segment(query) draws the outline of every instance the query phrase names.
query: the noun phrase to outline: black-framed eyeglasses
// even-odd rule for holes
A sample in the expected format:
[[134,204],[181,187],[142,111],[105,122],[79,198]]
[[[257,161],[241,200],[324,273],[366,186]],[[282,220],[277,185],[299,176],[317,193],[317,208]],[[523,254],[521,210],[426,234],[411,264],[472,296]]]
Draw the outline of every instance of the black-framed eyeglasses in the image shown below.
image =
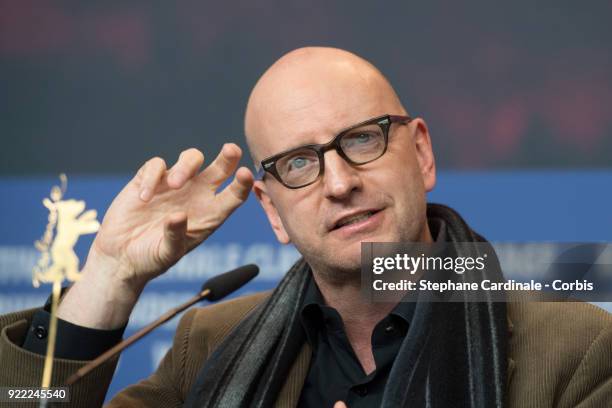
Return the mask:
[[287,188],[294,189],[304,187],[313,183],[324,173],[324,153],[333,149],[345,160],[352,165],[362,165],[373,161],[381,157],[387,150],[389,130],[392,123],[398,123],[407,124],[413,119],[409,116],[391,115],[387,114],[360,123],[343,130],[329,142],[324,144],[308,144],[279,153],[261,161],[261,168],[258,172],[257,178],[262,179],[266,171],[272,175]]

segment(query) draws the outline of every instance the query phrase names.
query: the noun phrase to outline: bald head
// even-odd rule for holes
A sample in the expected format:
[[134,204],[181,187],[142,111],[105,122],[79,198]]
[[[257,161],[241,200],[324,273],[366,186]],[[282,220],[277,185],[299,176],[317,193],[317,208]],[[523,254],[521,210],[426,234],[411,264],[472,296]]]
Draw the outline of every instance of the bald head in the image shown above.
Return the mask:
[[406,114],[397,95],[388,81],[379,70],[366,60],[347,51],[333,48],[308,47],[291,51],[279,59],[264,73],[255,86],[248,101],[245,117],[245,133],[252,158],[257,163],[265,157],[304,143],[320,143],[332,137],[335,132],[356,122],[387,113]]

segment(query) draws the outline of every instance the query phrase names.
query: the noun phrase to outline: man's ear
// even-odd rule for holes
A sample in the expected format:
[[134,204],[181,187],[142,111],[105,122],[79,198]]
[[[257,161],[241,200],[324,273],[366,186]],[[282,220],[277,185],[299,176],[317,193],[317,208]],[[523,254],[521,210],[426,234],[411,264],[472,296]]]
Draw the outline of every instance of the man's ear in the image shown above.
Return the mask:
[[268,193],[265,183],[260,180],[255,180],[252,190],[265,212],[278,241],[283,244],[287,244],[291,242],[274,203]]
[[426,192],[432,191],[436,183],[436,171],[435,160],[431,143],[430,135],[426,124],[424,120],[420,118],[416,118],[412,122],[415,127],[415,135],[414,139],[415,143],[415,150],[420,172],[422,176],[424,185]]

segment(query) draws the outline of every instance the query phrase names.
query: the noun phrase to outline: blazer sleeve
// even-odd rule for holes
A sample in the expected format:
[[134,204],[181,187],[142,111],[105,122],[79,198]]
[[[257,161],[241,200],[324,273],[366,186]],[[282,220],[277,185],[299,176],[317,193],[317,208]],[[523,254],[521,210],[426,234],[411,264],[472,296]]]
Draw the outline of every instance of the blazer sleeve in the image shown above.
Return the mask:
[[[29,329],[33,316],[39,309],[30,309],[0,316],[0,364],[2,368],[0,372],[0,386],[9,387],[35,387],[41,385],[45,357],[27,350],[21,347]],[[70,402],[62,405],[68,407],[94,407],[101,406],[115,370],[118,359],[117,357],[103,364],[91,372],[70,388]],[[61,386],[70,375],[85,365],[89,361],[59,359],[55,359],[52,374],[51,386]],[[33,402],[32,404],[20,403],[22,407],[39,406]]]
[[[181,407],[199,372],[203,363],[231,330],[242,318],[267,296],[269,292],[260,292],[256,294],[241,297],[201,308],[193,308],[187,311],[179,321],[171,349],[166,354],[155,372],[147,378],[122,390],[108,402],[107,408],[149,407],[154,408]],[[26,350],[21,347],[33,315],[39,308],[0,316],[1,337],[0,342],[0,386],[39,386],[45,357]],[[117,363],[118,358],[114,358],[91,372],[70,388],[71,402],[61,407],[82,407],[93,408],[102,406]],[[59,385],[70,375],[88,362],[86,361],[55,359],[52,385]]]
[[612,319],[608,319],[608,326],[604,327],[590,345],[578,367],[572,376],[566,389],[559,402],[559,407],[596,408],[608,406],[612,403]]

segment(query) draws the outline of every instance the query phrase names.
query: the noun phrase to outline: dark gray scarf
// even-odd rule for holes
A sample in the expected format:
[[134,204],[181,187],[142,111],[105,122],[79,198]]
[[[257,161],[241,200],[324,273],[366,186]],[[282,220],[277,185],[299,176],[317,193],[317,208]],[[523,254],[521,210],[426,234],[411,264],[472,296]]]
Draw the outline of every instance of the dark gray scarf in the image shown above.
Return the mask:
[[[419,302],[416,307],[412,323],[390,371],[381,406],[385,408],[409,407],[504,407],[507,365],[507,323],[505,302]],[[192,408],[233,407],[272,407],[292,365],[305,340],[299,319],[300,310],[311,271],[305,261],[301,258],[288,272],[266,302],[262,303],[240,322],[204,364],[183,406]],[[455,211],[442,205],[428,204],[427,215],[430,220],[441,219],[446,225],[449,242],[487,242],[473,231]],[[462,274],[460,280],[474,279],[474,275]],[[486,276],[490,280],[501,281],[503,276]]]

